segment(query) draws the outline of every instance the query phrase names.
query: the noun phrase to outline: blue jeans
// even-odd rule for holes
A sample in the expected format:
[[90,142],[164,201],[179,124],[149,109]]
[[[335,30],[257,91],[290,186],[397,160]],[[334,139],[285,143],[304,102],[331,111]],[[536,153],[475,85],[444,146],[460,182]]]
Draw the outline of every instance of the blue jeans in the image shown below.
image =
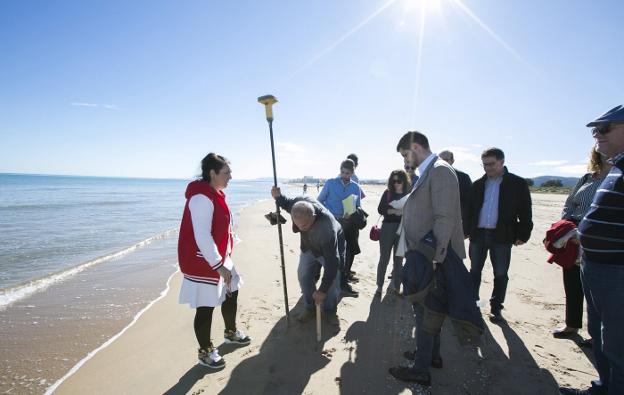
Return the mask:
[[503,308],[508,281],[508,270],[510,265],[512,244],[496,243],[493,230],[479,229],[476,234],[471,238],[469,246],[469,255],[471,262],[471,267],[470,272],[476,293],[476,298],[479,299],[479,292],[481,281],[481,274],[489,251],[494,274],[494,286],[490,301],[491,309],[492,313],[499,313]]
[[[419,304],[415,303],[412,307],[415,313],[416,325],[416,339],[417,345],[414,363],[411,369],[415,373],[429,373],[431,362],[433,358],[440,358],[440,334],[433,335],[423,330],[423,307]],[[406,256],[403,272],[403,293],[406,295],[412,294],[418,291],[415,280],[418,272],[417,266],[420,265],[428,264],[426,259],[422,254],[415,252],[409,252]]]
[[622,311],[622,304],[624,300],[624,265],[613,265],[588,262],[583,261],[581,265],[581,277],[587,303],[588,325],[588,331],[593,340],[593,348],[596,361],[596,367],[601,381],[593,381],[590,393],[603,394],[624,394],[624,315]]
[[[307,251],[301,253],[298,268],[298,278],[301,289],[303,295],[304,307],[310,310],[315,310],[315,305],[312,296],[317,289],[316,287],[317,277],[321,267],[325,265],[324,257],[315,257],[311,252]],[[340,292],[340,278],[341,274],[338,269],[332,285],[328,290],[326,299],[321,307],[325,312],[335,314],[337,310],[338,297]]]

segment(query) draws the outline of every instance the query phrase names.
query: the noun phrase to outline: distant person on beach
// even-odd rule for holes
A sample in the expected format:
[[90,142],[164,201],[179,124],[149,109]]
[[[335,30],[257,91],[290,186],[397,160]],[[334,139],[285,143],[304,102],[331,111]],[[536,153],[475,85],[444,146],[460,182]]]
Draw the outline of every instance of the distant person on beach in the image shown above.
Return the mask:
[[402,170],[395,170],[391,172],[388,181],[387,188],[382,195],[378,207],[378,211],[383,217],[379,240],[380,256],[377,267],[377,288],[375,296],[381,297],[387,268],[391,255],[393,260],[392,280],[392,284],[389,289],[396,294],[400,293],[402,265],[403,257],[396,256],[396,251],[398,240],[397,232],[402,216],[402,209],[395,209],[390,206],[391,202],[402,198],[412,189],[408,182],[408,177],[406,172]]
[[[472,210],[472,182],[469,175],[453,167],[457,176],[460,190],[460,198],[462,214],[462,223],[465,237],[467,238],[470,231],[470,222],[469,218]],[[447,150],[443,150],[437,155],[452,166],[455,162],[453,152]]]
[[317,192],[320,192],[320,181],[317,181],[316,188],[317,188]]
[[[399,380],[413,382],[426,386],[431,384],[430,367],[443,368],[443,363],[440,353],[440,331],[446,316],[452,320],[458,334],[472,334],[479,337],[483,331],[483,321],[473,298],[474,293],[468,272],[462,260],[465,256],[464,239],[461,221],[461,211],[457,178],[451,166],[431,151],[427,137],[420,132],[410,131],[400,138],[396,148],[408,165],[418,169],[419,179],[403,206],[403,219],[400,231],[399,249],[405,250],[405,264],[403,270],[403,293],[406,299],[411,302],[416,318],[416,351],[405,351],[404,356],[414,361],[413,365],[391,367],[388,372]],[[461,338],[460,343],[464,343],[468,338]]]
[[590,209],[582,219],[578,227],[578,233],[582,252],[581,261],[581,277],[587,303],[588,331],[593,340],[593,348],[599,380],[593,380],[588,391],[561,387],[560,394],[624,394],[624,314],[622,314],[622,302],[624,298],[624,106],[620,105],[607,112],[588,124],[596,144],[596,150],[605,156],[613,166],[594,195]]
[[199,364],[215,369],[225,367],[225,361],[211,341],[211,328],[213,311],[216,306],[221,306],[221,311],[225,324],[224,338],[226,343],[246,345],[251,342],[251,338],[236,328],[236,319],[238,290],[242,280],[234,267],[231,257],[233,243],[232,216],[223,191],[228,185],[231,175],[229,163],[224,157],[210,152],[201,162],[201,178],[188,184],[185,195],[186,202],[179,233],[178,254],[180,269],[184,276],[178,301],[182,304],[188,304],[195,309],[194,329],[199,346],[198,354]]
[[357,282],[357,279],[350,273],[355,256],[361,252],[358,241],[359,235],[359,229],[350,222],[349,213],[345,213],[343,203],[346,199],[354,197],[354,204],[355,208],[361,207],[361,190],[358,184],[351,179],[355,168],[354,162],[350,159],[347,159],[340,164],[340,176],[326,181],[318,197],[318,201],[330,211],[338,221],[343,229],[346,241],[346,260],[341,278],[341,290],[343,296],[358,297],[358,292],[353,289],[349,282]]
[[[566,200],[562,214],[562,219],[573,222],[577,226],[590,209],[595,193],[613,166],[593,147],[590,154],[590,160],[588,166],[588,173],[581,177]],[[574,265],[562,270],[564,287],[566,299],[565,322],[565,327],[555,329],[552,333],[555,338],[569,338],[577,334],[579,329],[582,328],[584,297],[580,272],[580,255]],[[581,344],[591,346],[591,339]],[[578,244],[578,239],[574,238],[568,241]]]
[[[301,239],[300,247],[301,251],[298,268],[298,278],[303,296],[305,310],[297,319],[301,322],[308,322],[316,316],[314,305],[319,304],[328,319],[336,316],[338,299],[340,292],[340,268],[344,265],[346,244],[343,231],[339,223],[329,211],[317,201],[309,197],[298,197],[290,199],[282,195],[280,188],[272,187],[271,194],[280,206],[291,214],[294,231],[300,233]],[[319,288],[315,287],[322,267],[323,274]]]
[[307,183],[304,183],[303,188],[303,194],[305,195],[307,193],[307,189],[308,189]]
[[351,180],[359,184],[359,177],[355,174],[355,170],[356,170],[359,163],[359,159],[357,155],[354,153],[350,153],[352,154],[347,155],[346,159],[349,159],[353,161],[354,165],[354,169],[353,173],[351,177]]
[[[350,153],[352,154],[347,155],[346,159],[351,159],[354,163],[354,171],[351,177],[351,180],[359,184],[360,184],[359,177],[355,174],[355,170],[356,170],[359,164],[359,160],[358,156],[354,153]],[[364,199],[366,195],[365,194],[363,190],[361,190],[361,198]]]
[[533,228],[532,215],[532,203],[528,185],[525,179],[509,172],[504,164],[505,158],[503,151],[497,148],[489,148],[482,153],[481,158],[485,174],[473,183],[473,194],[474,200],[473,209],[470,215],[470,234],[469,255],[471,262],[470,272],[472,276],[477,298],[479,298],[482,271],[489,251],[490,259],[494,274],[494,285],[490,302],[491,312],[490,319],[494,322],[500,322],[504,321],[502,313],[508,282],[508,272],[511,260],[511,254],[512,246],[519,246],[525,244],[529,239]]

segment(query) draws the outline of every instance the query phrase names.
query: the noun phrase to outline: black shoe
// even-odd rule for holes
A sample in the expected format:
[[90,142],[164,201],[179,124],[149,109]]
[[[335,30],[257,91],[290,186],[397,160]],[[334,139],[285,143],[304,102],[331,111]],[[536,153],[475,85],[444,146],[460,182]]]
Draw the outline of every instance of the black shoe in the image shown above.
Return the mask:
[[552,333],[554,338],[561,339],[569,339],[574,337],[578,332],[578,330],[574,328],[570,328],[566,327],[565,328],[561,328],[553,330]]
[[582,390],[565,387],[559,387],[559,393],[563,395],[588,395],[590,394],[589,390]]
[[349,272],[350,275],[354,275],[357,273],[355,271],[351,270]]
[[408,360],[413,361],[415,360],[416,352],[416,350],[410,351],[408,350],[403,353],[403,357]]
[[352,288],[349,284],[347,284],[341,288],[341,295],[347,297],[353,297],[357,298],[359,295],[359,293]]
[[491,322],[500,324],[506,322],[505,318],[502,315],[501,311],[492,311],[489,318]]
[[[441,357],[439,358],[433,358],[431,362],[431,367],[435,368],[436,369],[442,369],[443,367],[443,361]],[[416,350],[412,351],[406,351],[403,353],[403,357],[408,360],[413,361],[415,360],[416,354]]]
[[443,361],[441,357],[439,358],[433,358],[431,362],[431,367],[437,369],[442,369],[443,367]]
[[426,373],[414,373],[407,367],[399,366],[389,368],[389,373],[394,377],[402,381],[415,382],[421,385],[426,386],[431,386],[431,379],[430,374]]
[[352,275],[348,275],[347,277],[347,281],[351,283],[358,283],[359,281],[360,280]]

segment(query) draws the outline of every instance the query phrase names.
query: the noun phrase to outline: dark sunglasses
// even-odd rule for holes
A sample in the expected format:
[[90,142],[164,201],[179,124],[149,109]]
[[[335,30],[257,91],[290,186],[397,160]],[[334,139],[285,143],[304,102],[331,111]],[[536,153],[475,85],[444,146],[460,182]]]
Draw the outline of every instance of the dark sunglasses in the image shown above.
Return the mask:
[[397,184],[402,184],[403,182],[402,180],[398,179],[394,179],[393,178],[392,183]]
[[609,123],[605,124],[599,125],[591,129],[592,134],[595,133],[599,133],[603,135],[605,135],[611,132],[612,130],[612,126],[613,126],[618,123]]

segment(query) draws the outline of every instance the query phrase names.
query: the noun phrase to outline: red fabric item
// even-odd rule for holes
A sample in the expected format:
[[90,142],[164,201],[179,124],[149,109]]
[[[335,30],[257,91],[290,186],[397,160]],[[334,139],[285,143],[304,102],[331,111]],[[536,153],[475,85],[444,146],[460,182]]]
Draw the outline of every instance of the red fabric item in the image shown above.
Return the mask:
[[[185,206],[179,233],[178,252],[178,258],[180,269],[185,276],[193,281],[217,285],[220,275],[216,270],[223,266],[229,244],[231,253],[233,242],[231,230],[231,213],[225,201],[225,194],[212,188],[207,181],[194,181],[188,184],[185,196],[187,200]],[[197,194],[203,194],[212,201],[214,208],[211,233],[222,259],[220,262],[207,262],[203,256],[195,240],[189,204],[190,198]]]
[[547,260],[550,264],[554,262],[566,269],[574,266],[578,256],[579,249],[579,245],[569,241],[566,244],[563,248],[555,248],[552,244],[577,227],[574,222],[567,220],[561,220],[552,224],[550,228],[546,233],[546,237],[543,241],[545,247],[551,254]]

